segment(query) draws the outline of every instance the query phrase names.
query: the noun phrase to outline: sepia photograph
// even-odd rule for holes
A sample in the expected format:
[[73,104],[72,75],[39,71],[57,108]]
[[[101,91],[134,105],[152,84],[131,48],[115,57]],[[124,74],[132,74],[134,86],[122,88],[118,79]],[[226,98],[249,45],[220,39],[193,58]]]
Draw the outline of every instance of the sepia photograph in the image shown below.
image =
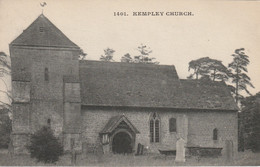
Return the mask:
[[0,0],[0,166],[260,166],[260,4],[259,0],[209,0],[184,1],[174,0],[109,0]]

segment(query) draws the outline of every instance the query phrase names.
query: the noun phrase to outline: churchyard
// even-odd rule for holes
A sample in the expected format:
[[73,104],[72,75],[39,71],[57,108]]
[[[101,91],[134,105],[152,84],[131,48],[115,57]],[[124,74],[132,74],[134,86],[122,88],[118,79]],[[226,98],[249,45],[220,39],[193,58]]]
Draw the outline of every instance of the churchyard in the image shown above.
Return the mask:
[[[234,158],[233,162],[226,162],[225,157],[211,158],[202,158],[198,161],[197,157],[186,157],[186,162],[180,163],[175,163],[175,156],[166,156],[159,154],[149,154],[137,156],[133,154],[127,155],[116,154],[102,155],[98,155],[89,153],[84,155],[78,155],[76,163],[77,166],[194,166],[217,165],[222,165],[220,166],[228,165],[244,166],[243,165],[249,166],[260,165],[260,153],[253,153],[250,151],[246,151],[244,152],[239,152],[237,156]],[[7,150],[0,150],[0,166],[41,166],[46,165],[65,166],[63,165],[70,166],[71,164],[71,155],[67,154],[63,155],[57,163],[51,164],[37,163],[35,159],[31,159],[29,155],[15,155],[11,158]]]

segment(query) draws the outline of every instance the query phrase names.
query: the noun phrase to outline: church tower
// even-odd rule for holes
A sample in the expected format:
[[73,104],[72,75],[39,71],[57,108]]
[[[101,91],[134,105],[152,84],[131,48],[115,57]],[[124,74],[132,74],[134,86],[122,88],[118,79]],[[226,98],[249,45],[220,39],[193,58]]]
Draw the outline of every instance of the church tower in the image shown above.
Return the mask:
[[81,131],[80,127],[81,121],[81,114],[80,109],[81,103],[79,77],[79,62],[78,58],[81,52],[80,48],[69,39],[53,24],[42,14],[9,45],[10,51],[12,70],[12,88],[13,100],[12,104],[13,110],[13,134],[12,134],[15,153],[19,153],[26,152],[25,145],[28,141],[28,136],[44,126],[50,126],[56,136],[62,140],[65,150],[69,150],[71,140],[79,145]]

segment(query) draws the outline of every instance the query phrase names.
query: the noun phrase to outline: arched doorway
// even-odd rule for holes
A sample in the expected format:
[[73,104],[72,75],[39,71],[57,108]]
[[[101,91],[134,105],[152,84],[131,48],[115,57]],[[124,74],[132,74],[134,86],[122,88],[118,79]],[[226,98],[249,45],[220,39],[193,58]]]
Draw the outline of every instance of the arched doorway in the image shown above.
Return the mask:
[[[123,115],[116,115],[118,116],[111,117],[107,124],[106,124],[104,128],[100,133],[101,140],[104,147],[103,149],[105,150],[109,150],[109,152],[117,153],[121,154],[128,153],[132,153],[135,145],[136,134],[140,133],[128,119],[128,118]],[[105,146],[109,146],[110,147],[105,147]]]
[[124,132],[120,132],[116,134],[115,134],[113,138],[112,145],[112,149],[113,153],[117,153],[121,154],[130,153],[132,152],[132,140],[131,136],[128,133]]

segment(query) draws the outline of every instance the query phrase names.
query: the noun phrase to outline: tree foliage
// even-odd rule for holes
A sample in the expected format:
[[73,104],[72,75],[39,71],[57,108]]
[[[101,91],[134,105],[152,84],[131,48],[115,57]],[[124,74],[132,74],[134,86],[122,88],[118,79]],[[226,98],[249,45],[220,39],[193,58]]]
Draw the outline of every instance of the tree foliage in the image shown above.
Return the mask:
[[63,148],[61,144],[59,142],[58,138],[55,137],[50,127],[44,126],[30,137],[30,143],[27,147],[28,151],[29,150],[31,158],[36,158],[38,162],[51,163],[53,163],[59,160],[59,158],[63,153]]
[[108,48],[104,50],[104,55],[101,55],[100,60],[103,61],[109,61],[107,62],[115,61],[113,59],[113,55],[115,51],[115,50]]
[[245,149],[250,149],[253,151],[260,151],[260,105],[260,93],[259,91],[256,95],[247,97],[242,100],[241,99],[241,104],[243,107],[241,114],[241,120],[242,120],[240,125],[242,130],[242,135],[239,136],[242,137],[243,137],[244,145]]
[[10,64],[7,60],[7,54],[3,53],[5,52],[0,52],[0,73],[2,77],[4,74],[10,74],[11,66]]
[[251,125],[254,125],[250,128],[252,129],[252,133],[250,133],[249,138],[249,142],[248,144],[250,148],[253,152],[260,152],[260,139],[259,141],[260,137],[260,113],[259,104],[258,107],[253,114],[252,121]]
[[155,61],[155,58],[154,57],[150,57],[149,54],[152,53],[152,50],[148,47],[146,45],[140,44],[142,45],[138,46],[137,50],[141,53],[140,54],[134,57],[134,63],[152,64],[159,64],[159,62]]
[[84,60],[86,58],[87,54],[88,53],[85,53],[81,48],[79,56],[79,60]]
[[10,141],[10,137],[12,129],[12,122],[9,116],[9,111],[10,113],[9,109],[5,108],[4,108],[0,110],[0,148],[8,148],[8,145]]
[[228,71],[226,67],[224,66],[220,60],[212,59],[208,57],[204,57],[196,60],[193,60],[189,62],[189,66],[188,70],[190,71],[193,70],[193,73],[189,76],[187,77],[191,79],[193,78],[197,79],[204,78],[208,78],[214,81],[216,80],[220,80],[220,81],[229,79],[228,78]]
[[242,108],[248,107],[256,105],[257,101],[257,99],[260,99],[260,92],[257,93],[253,96],[249,96],[245,98],[242,100],[241,99],[241,104]]
[[241,49],[236,49],[234,54],[232,54],[233,60],[228,66],[230,71],[229,76],[231,78],[231,82],[235,85],[233,89],[234,90],[235,98],[236,102],[238,103],[239,100],[243,98],[242,94],[239,92],[244,91],[248,94],[251,95],[247,87],[249,86],[253,88],[254,88],[253,84],[250,82],[251,80],[249,76],[247,74],[248,70],[247,69],[247,65],[250,63],[249,58],[244,52],[245,49],[243,48],[239,48]]
[[8,87],[4,79],[3,79],[6,75],[10,75],[11,73],[11,66],[9,61],[8,63],[8,58],[7,54],[3,53],[5,52],[0,52],[0,78],[1,82],[3,82],[5,86],[5,88],[0,90],[0,93],[6,94],[5,95],[9,101],[8,102],[0,101],[0,106],[1,108],[5,108],[9,109],[10,112],[11,110],[11,105],[10,105],[12,101],[11,93],[12,92],[8,90]]
[[121,62],[132,63],[133,63],[133,59],[129,53],[125,54],[125,55],[121,57]]

